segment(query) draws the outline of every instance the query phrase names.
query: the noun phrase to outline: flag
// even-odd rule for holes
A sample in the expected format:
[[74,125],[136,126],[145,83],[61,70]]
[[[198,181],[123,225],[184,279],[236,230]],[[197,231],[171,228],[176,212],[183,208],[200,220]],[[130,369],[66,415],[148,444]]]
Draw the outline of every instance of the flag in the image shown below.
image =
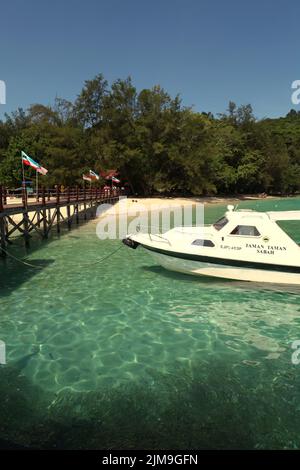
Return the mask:
[[26,154],[25,152],[21,151],[21,155],[23,164],[30,166],[36,170],[38,172],[44,175],[46,175],[48,171]]
[[90,170],[89,173],[91,179],[94,180],[99,180],[99,175],[94,172],[95,171]]
[[100,173],[102,177],[108,180],[111,179],[112,176],[116,176],[118,175],[118,171],[115,169],[111,169],[113,170],[101,170]]
[[46,175],[48,172],[48,170],[41,166],[37,169],[37,172],[43,175]]
[[40,164],[36,162],[24,152],[22,150],[21,154],[22,158],[22,161],[25,165],[33,167],[35,170],[39,170],[37,169],[40,168]]
[[92,178],[88,175],[83,174],[82,176],[83,180],[85,180],[91,182],[92,180]]

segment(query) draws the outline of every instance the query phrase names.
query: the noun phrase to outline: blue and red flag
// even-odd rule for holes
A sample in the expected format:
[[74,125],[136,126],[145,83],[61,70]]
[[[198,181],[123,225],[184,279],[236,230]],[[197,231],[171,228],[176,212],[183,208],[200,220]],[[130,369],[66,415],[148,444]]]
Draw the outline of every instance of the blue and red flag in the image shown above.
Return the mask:
[[93,171],[91,170],[90,169],[89,174],[91,179],[94,180],[99,180],[99,175]]
[[48,173],[48,170],[43,167],[38,163],[26,154],[25,152],[21,151],[22,163],[33,168],[39,173],[45,175]]

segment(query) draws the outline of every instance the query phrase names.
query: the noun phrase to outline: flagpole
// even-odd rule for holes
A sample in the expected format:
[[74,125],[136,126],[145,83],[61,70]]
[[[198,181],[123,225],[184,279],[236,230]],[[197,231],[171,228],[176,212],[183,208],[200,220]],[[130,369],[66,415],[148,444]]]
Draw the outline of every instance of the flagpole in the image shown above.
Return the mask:
[[23,158],[22,152],[21,152],[22,170],[22,180],[23,198],[25,207],[27,207],[27,196],[26,191],[25,176],[25,172]]
[[37,203],[39,199],[38,196],[38,172],[36,169],[36,199]]
[[23,159],[21,156],[22,166],[22,183],[25,184],[25,175],[24,166]]

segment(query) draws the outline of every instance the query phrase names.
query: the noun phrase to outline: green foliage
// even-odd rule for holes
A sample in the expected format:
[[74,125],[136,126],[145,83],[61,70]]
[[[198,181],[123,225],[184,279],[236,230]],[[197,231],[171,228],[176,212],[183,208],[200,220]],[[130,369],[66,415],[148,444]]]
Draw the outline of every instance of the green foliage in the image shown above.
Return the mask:
[[87,127],[91,127],[96,125],[100,123],[102,119],[103,115],[103,111],[104,99],[107,93],[107,88],[108,84],[101,73],[92,80],[85,81],[84,87],[75,102],[74,111],[76,116],[78,120],[83,126]]
[[[147,195],[157,193],[203,194],[268,192],[273,193],[292,193],[300,190],[300,113],[292,109],[285,118],[256,120],[250,105],[238,106],[230,101],[227,112],[215,118],[211,113],[198,113],[183,106],[179,96],[173,98],[159,86],[137,92],[130,77],[124,80],[118,79],[109,86],[101,73],[93,79],[86,82],[74,103],[57,97],[53,106],[38,104],[31,105],[27,111],[19,109],[0,122],[0,182],[11,187],[21,186],[21,150],[25,151],[49,170],[48,175],[39,179],[44,186],[82,184],[82,173],[92,169],[98,172],[102,169],[118,168],[123,183],[127,182],[136,193]],[[26,167],[26,176],[34,178],[36,172]]]

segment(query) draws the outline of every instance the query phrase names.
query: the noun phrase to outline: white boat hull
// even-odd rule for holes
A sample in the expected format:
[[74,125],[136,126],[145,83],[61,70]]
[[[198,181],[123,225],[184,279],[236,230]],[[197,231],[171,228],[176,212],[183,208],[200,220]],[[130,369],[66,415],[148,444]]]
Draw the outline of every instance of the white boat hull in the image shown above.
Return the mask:
[[246,281],[283,284],[296,285],[300,285],[300,274],[296,273],[290,273],[277,271],[257,269],[219,265],[211,263],[198,261],[188,260],[171,256],[152,251],[148,251],[156,261],[164,268],[173,271],[194,275],[214,277],[232,280]]
[[197,226],[179,226],[160,234],[145,233],[141,232],[127,237],[123,242],[128,246],[134,249],[141,246],[150,252],[156,261],[165,268],[174,271],[195,275],[207,276],[239,281],[249,281],[262,283],[300,285],[300,245],[286,233],[276,221],[285,220],[300,220],[300,211],[272,212],[262,212],[247,210],[233,210],[233,206],[228,206],[228,210],[223,217],[214,224]]

